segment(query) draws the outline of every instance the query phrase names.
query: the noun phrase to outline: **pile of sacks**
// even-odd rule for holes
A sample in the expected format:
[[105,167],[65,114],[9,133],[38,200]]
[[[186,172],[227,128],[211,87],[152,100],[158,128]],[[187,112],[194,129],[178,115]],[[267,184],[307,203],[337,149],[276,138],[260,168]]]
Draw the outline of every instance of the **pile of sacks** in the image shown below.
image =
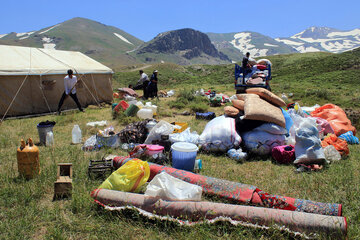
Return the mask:
[[[351,124],[344,111],[339,107],[333,104],[327,104],[323,106],[308,107],[304,112],[298,104],[286,111],[282,107],[286,106],[285,102],[279,97],[264,88],[252,88],[246,90],[246,94],[237,94],[235,99],[232,100],[233,106],[228,106],[224,108],[225,116],[233,118],[236,125],[236,131],[239,135],[245,148],[251,153],[259,155],[266,155],[271,154],[275,161],[279,163],[294,164],[297,166],[299,171],[319,169],[322,165],[339,160],[343,157],[350,153],[347,144],[358,144],[359,140],[355,137],[356,129]],[[240,146],[234,146],[235,149]]]

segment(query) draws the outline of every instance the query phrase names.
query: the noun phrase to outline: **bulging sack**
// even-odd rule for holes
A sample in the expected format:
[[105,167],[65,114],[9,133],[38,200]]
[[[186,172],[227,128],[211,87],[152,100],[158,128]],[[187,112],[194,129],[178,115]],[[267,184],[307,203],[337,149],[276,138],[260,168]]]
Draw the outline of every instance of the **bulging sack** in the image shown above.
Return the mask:
[[203,150],[207,151],[216,152],[225,152],[229,149],[236,148],[240,145],[241,141],[241,137],[236,131],[235,123],[235,119],[230,117],[226,117],[224,115],[217,117],[212,120],[206,125],[204,130],[200,136],[199,140],[199,144]]
[[174,177],[165,172],[160,172],[162,173],[156,175],[149,183],[145,192],[145,195],[156,197],[158,197],[164,200],[175,201],[201,201],[202,187],[189,183]]
[[101,188],[105,189],[122,191],[127,192],[138,192],[141,186],[146,183],[150,175],[150,169],[148,163],[139,159],[132,159],[126,163],[121,167],[110,175],[98,188],[101,189]]

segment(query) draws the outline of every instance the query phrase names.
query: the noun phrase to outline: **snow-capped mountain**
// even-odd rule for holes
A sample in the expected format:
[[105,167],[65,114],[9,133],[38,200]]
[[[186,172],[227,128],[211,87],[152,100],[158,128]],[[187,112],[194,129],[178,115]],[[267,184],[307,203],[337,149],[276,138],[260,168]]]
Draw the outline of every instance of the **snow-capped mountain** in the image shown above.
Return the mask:
[[338,53],[348,51],[360,47],[360,29],[356,29],[348,31],[344,31],[331,28],[323,27],[312,27],[294,35],[289,38],[276,38],[275,40],[282,43],[286,44],[294,48],[299,52],[303,53],[306,52],[310,52],[325,51],[334,53]]
[[263,35],[259,33],[255,32],[245,31],[247,32],[229,33],[224,34],[212,33],[207,33],[212,42],[216,47],[219,51],[224,53],[228,56],[234,61],[239,61],[246,52],[250,52],[252,57],[260,57],[264,56],[281,54],[292,53],[297,52],[293,47],[281,42],[277,41],[270,37]]

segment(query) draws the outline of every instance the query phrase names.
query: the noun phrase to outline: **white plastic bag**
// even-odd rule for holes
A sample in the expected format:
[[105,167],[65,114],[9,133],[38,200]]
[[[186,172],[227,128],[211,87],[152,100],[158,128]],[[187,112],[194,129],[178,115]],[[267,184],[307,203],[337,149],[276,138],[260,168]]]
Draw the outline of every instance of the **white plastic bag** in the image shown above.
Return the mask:
[[156,175],[149,183],[145,191],[145,195],[156,197],[160,197],[162,199],[172,201],[201,201],[202,189],[201,187],[193,184],[188,183],[182,180],[176,178],[170,175],[165,172],[160,172],[162,173]]
[[321,141],[319,138],[319,134],[316,123],[316,120],[312,118],[305,118],[301,123],[295,133],[295,153],[296,159],[293,164],[321,164],[325,162],[325,157],[323,149],[321,145]]
[[163,120],[162,120],[154,126],[151,130],[149,134],[144,143],[147,144],[151,144],[153,140],[161,140],[161,135],[169,135],[173,133],[174,129],[174,125],[171,124]]
[[[172,143],[179,142],[187,142],[197,144],[199,140],[199,135],[196,131],[190,132],[190,128],[188,128],[182,132],[178,133],[171,134],[169,135],[169,139]],[[175,126],[176,128],[176,125]]]
[[175,93],[175,91],[173,90],[171,90],[167,92],[167,96],[170,97],[174,95]]
[[337,151],[333,145],[329,145],[322,150],[324,150],[325,158],[328,163],[330,163],[341,160],[341,156],[339,152]]
[[213,119],[209,122],[208,122],[199,138],[199,144],[203,150],[207,151],[216,152],[225,152],[229,149],[236,148],[240,145],[241,141],[241,137],[236,131],[235,123],[235,119],[230,117],[226,117],[223,115]]

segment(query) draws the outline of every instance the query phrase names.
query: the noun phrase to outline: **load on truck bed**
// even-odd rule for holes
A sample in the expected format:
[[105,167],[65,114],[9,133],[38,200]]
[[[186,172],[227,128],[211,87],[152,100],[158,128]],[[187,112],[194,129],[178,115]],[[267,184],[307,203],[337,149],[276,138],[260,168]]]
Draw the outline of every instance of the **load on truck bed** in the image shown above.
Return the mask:
[[247,88],[260,87],[266,88],[267,89],[271,91],[270,87],[269,82],[271,79],[271,62],[267,59],[260,59],[253,64],[251,68],[251,72],[244,74],[244,69],[240,66],[237,64],[235,64],[235,72],[234,70],[235,78],[235,85],[236,93],[245,93]]

